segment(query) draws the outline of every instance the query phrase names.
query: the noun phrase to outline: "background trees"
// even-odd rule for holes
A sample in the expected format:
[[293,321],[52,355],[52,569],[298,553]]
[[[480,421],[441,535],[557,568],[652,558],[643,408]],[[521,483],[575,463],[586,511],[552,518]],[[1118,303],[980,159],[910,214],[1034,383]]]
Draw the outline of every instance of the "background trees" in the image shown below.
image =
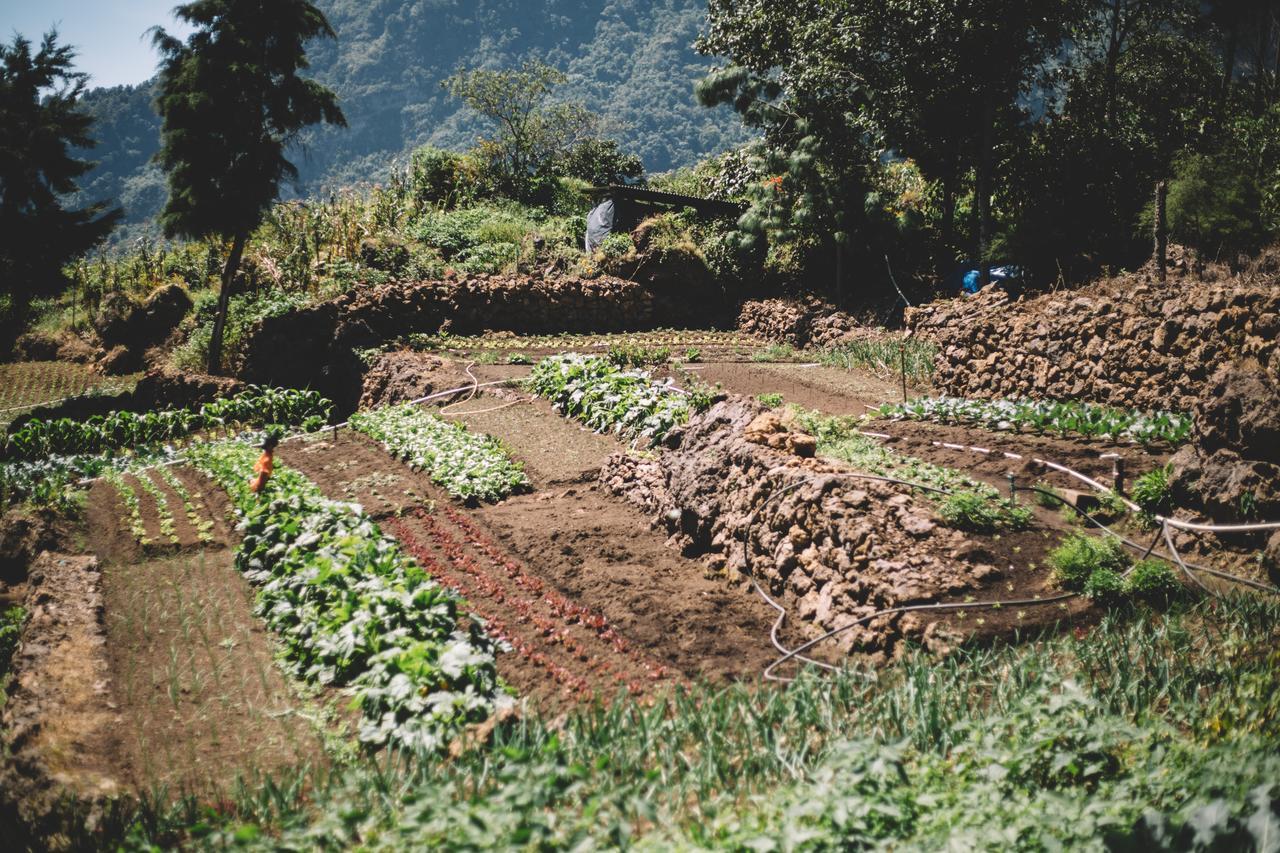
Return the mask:
[[72,70],[73,49],[56,44],[56,32],[45,36],[38,51],[33,53],[31,43],[17,35],[9,45],[0,45],[0,287],[7,304],[0,307],[0,338],[6,345],[25,320],[32,297],[57,293],[65,284],[61,265],[88,250],[109,232],[121,213],[101,202],[78,208],[65,206],[61,197],[77,190],[77,181],[93,164],[71,155],[72,148],[91,149],[95,143],[90,134],[92,119],[78,103],[85,84],[85,75]]
[[306,0],[198,0],[178,7],[175,15],[198,27],[184,44],[157,27],[153,38],[163,57],[156,105],[163,121],[163,143],[157,159],[168,174],[169,196],[160,218],[166,236],[204,237],[219,236],[232,240],[222,277],[218,308],[209,350],[209,372],[221,371],[221,347],[230,291],[248,233],[259,225],[277,195],[281,180],[298,174],[284,152],[302,128],[319,122],[346,123],[333,92],[297,74],[308,67],[304,46],[310,38],[335,36],[324,16]]
[[[842,0],[780,4],[756,0],[710,0],[708,27],[697,46],[724,61],[698,88],[703,102],[734,105],[747,125],[764,131],[754,159],[764,178],[748,193],[756,203],[741,224],[746,232],[767,232],[774,241],[843,242],[860,254],[866,282],[885,276],[867,273],[883,255],[927,281],[965,259],[1016,262],[1036,280],[1082,280],[1104,269],[1143,263],[1150,249],[1146,209],[1156,180],[1172,180],[1171,218],[1186,238],[1208,254],[1229,255],[1277,233],[1280,172],[1276,138],[1280,63],[1280,3],[1182,0],[1064,0],[1034,4],[997,0]],[[926,185],[909,200],[899,190],[904,166],[918,171]],[[824,281],[828,270],[811,270],[810,280]],[[881,214],[897,209],[896,222]]]

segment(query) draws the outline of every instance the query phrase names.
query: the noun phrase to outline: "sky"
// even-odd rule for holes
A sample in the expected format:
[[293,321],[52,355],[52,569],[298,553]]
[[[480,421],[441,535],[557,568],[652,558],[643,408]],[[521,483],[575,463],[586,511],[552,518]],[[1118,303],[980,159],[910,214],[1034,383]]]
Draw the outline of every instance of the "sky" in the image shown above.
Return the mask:
[[0,0],[0,40],[8,44],[17,32],[37,44],[45,32],[56,26],[59,33],[59,44],[72,44],[77,50],[76,68],[90,75],[89,87],[140,83],[154,75],[158,58],[144,32],[158,23],[172,34],[184,37],[190,30],[174,21],[171,11],[182,0]]

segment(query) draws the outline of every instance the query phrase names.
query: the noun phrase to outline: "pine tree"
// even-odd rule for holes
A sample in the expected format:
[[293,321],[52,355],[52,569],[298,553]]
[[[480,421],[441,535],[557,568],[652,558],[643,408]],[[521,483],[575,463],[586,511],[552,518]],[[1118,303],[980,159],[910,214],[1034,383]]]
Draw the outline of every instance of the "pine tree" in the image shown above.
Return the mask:
[[319,122],[346,126],[334,92],[297,74],[308,67],[304,44],[315,37],[335,37],[326,17],[307,0],[199,0],[177,7],[175,15],[197,28],[184,44],[158,27],[153,30],[153,42],[163,55],[156,105],[162,119],[162,146],[156,158],[168,174],[169,196],[160,220],[166,235],[201,239],[215,236],[232,240],[222,277],[217,313],[208,355],[209,372],[218,374],[230,291],[248,237],[276,199],[282,179],[296,177],[296,169],[284,154],[301,129]]
[[8,303],[2,336],[7,340],[24,324],[32,297],[57,294],[67,283],[61,271],[64,263],[88,250],[108,234],[120,216],[120,209],[109,209],[105,202],[77,209],[64,208],[63,196],[77,191],[77,180],[94,165],[72,155],[72,148],[92,148],[96,143],[90,136],[92,118],[79,105],[87,75],[72,70],[75,53],[70,46],[57,46],[55,31],[45,35],[38,52],[33,54],[31,42],[17,35],[9,45],[0,45],[0,287]]

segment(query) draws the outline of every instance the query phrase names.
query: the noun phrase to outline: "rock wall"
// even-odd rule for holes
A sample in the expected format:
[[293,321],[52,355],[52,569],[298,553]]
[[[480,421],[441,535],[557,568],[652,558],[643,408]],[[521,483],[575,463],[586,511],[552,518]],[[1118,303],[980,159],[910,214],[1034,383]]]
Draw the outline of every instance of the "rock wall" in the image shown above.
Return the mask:
[[1249,355],[1274,375],[1280,371],[1280,288],[1254,281],[1199,282],[1189,277],[1161,284],[1138,274],[1078,290],[1015,300],[993,285],[973,297],[941,301],[906,311],[906,323],[915,333],[933,339],[940,347],[934,383],[946,394],[965,397],[1070,398],[1117,406],[1190,411],[1210,377],[1223,365]]
[[316,388],[335,400],[342,409],[353,408],[361,395],[363,367],[354,353],[414,332],[472,334],[494,329],[529,334],[564,332],[616,332],[653,328],[656,323],[652,296],[638,283],[609,277],[598,278],[465,275],[459,278],[406,284],[394,284],[348,292],[328,302],[261,321],[248,336],[241,378],[254,383]]
[[[959,532],[935,525],[932,510],[897,486],[853,477],[839,468],[812,458],[813,438],[795,431],[755,401],[733,395],[670,434],[657,457],[614,454],[602,468],[600,479],[606,487],[651,512],[687,555],[703,555],[710,566],[733,577],[750,570],[812,637],[884,608],[928,601],[974,589],[999,576],[996,569],[979,561],[983,552]],[[842,634],[841,647],[890,652],[899,637],[934,640],[921,620],[886,616]]]
[[[1177,506],[1197,510],[1218,523],[1242,523],[1280,520],[1280,383],[1257,363],[1250,361],[1224,366],[1214,374],[1193,410],[1194,422],[1192,441],[1173,457],[1172,489]],[[1280,556],[1280,534],[1275,541],[1276,553]]]

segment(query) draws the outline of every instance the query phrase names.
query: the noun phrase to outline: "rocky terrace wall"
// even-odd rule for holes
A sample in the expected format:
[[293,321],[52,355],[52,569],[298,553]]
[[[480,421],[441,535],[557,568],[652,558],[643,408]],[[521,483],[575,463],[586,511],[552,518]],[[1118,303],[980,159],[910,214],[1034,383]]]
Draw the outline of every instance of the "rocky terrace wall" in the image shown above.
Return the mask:
[[[981,551],[960,532],[935,525],[932,511],[898,486],[841,475],[840,469],[812,458],[814,442],[754,401],[735,396],[717,404],[668,437],[665,448],[654,458],[617,453],[604,464],[599,478],[606,487],[652,513],[686,555],[703,555],[710,566],[735,578],[745,570],[743,539],[750,523],[750,569],[812,637],[884,608],[958,597],[999,576],[996,569],[977,560]],[[936,639],[921,621],[910,615],[883,617],[842,634],[839,646],[864,651],[891,652],[898,638],[908,635],[931,644]]]
[[415,332],[468,334],[494,330],[531,334],[563,332],[617,332],[654,328],[655,320],[651,295],[637,283],[605,276],[589,279],[566,276],[463,276],[459,278],[411,283],[396,283],[346,293],[328,302],[260,321],[247,342],[241,379],[263,384],[316,388],[335,400],[343,410],[354,407],[360,396],[363,369],[354,352]]
[[935,383],[946,394],[974,398],[998,397],[1076,399],[1119,406],[1190,411],[1210,377],[1222,366],[1249,355],[1275,374],[1280,371],[1280,286],[1241,282],[1203,283],[1192,278],[1172,279],[1163,285],[1136,274],[1082,290],[1014,300],[996,286],[971,297],[943,301],[907,310],[907,327],[940,344]]

